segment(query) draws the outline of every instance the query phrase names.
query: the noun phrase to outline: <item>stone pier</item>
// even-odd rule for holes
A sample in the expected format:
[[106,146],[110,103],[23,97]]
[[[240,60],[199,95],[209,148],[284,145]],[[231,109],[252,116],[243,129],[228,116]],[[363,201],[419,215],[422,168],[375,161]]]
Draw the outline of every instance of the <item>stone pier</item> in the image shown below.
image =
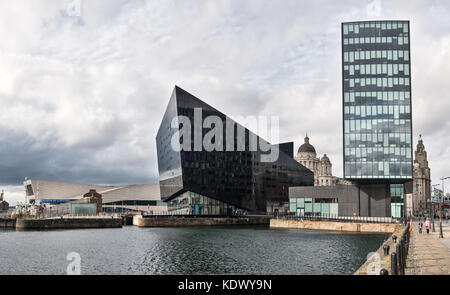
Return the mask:
[[188,216],[147,216],[143,217],[139,215],[135,215],[133,218],[133,225],[141,227],[173,227],[196,226],[203,226],[226,225],[269,225],[269,217],[264,216],[260,216],[224,217],[211,217],[187,215]]
[[16,230],[37,230],[60,229],[70,229],[93,228],[118,228],[122,227],[122,218],[102,217],[91,217],[87,218],[79,217],[61,218],[56,218],[34,219],[17,219],[16,224]]
[[[400,224],[396,224],[396,227],[392,234],[377,250],[372,256],[368,258],[364,264],[353,274],[358,275],[379,275],[381,269],[386,269],[390,275],[391,271],[391,253],[396,251],[396,245],[404,232],[407,226]],[[389,246],[389,254],[385,256],[384,253],[384,246]],[[393,235],[398,236],[397,243],[394,242],[392,238]]]
[[319,230],[349,232],[374,233],[393,233],[399,226],[399,224],[391,223],[370,223],[358,222],[322,221],[315,221],[295,219],[272,218],[270,221],[270,227],[273,228],[300,229]]

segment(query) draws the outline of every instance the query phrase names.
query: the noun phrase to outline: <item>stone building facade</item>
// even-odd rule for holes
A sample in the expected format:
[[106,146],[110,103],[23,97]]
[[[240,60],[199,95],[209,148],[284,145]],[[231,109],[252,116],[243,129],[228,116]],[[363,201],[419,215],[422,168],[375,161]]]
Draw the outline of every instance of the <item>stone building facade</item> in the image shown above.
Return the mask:
[[7,211],[9,208],[9,203],[5,201],[4,201],[3,197],[4,199],[4,192],[3,190],[0,194],[0,211]]
[[412,206],[412,210],[414,215],[422,215],[425,209],[431,209],[431,181],[430,170],[427,159],[427,153],[424,146],[422,138],[420,136],[415,153],[414,163],[413,170],[413,185]]
[[85,203],[92,204],[96,204],[96,209],[97,213],[100,213],[102,210],[102,195],[95,191],[97,190],[93,189],[90,189],[88,193],[84,194],[83,197],[82,202]]
[[295,158],[297,162],[298,162],[310,170],[314,173],[314,186],[334,186],[338,184],[350,185],[352,183],[349,181],[332,175],[332,164],[328,156],[325,153],[320,159],[317,155],[315,148],[311,145],[309,141],[309,137],[306,135],[304,142],[299,148],[297,154]]

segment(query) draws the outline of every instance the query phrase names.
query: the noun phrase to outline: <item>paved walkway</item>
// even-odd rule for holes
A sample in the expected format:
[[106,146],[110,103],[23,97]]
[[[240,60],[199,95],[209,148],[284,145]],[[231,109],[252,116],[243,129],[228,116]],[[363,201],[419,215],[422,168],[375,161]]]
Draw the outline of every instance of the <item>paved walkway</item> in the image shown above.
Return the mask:
[[450,275],[450,224],[443,220],[443,233],[444,239],[439,239],[439,220],[435,220],[435,232],[433,233],[431,228],[429,234],[426,234],[425,226],[421,235],[419,234],[417,221],[413,223],[413,231],[411,232],[411,236],[409,252],[407,265],[406,274],[415,275]]

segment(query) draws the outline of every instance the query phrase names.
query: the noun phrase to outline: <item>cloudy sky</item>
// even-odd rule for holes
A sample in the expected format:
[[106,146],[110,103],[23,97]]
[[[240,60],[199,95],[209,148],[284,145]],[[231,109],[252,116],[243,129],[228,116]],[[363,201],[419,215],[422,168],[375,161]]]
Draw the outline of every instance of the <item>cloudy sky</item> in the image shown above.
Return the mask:
[[307,132],[319,155],[326,153],[331,157],[334,175],[342,176],[342,131],[340,45],[340,23],[345,21],[387,19],[406,19],[411,21],[413,120],[414,143],[422,133],[430,164],[433,183],[440,183],[440,176],[450,176],[450,139],[448,135],[450,100],[450,1],[275,1],[163,0],[159,1],[91,0],[0,1],[0,188],[5,189],[7,201],[24,200],[23,177],[52,180],[104,184],[152,183],[158,181],[155,136],[174,85],[178,85],[227,114],[234,116],[265,115],[280,116],[281,142],[294,140],[296,150]]

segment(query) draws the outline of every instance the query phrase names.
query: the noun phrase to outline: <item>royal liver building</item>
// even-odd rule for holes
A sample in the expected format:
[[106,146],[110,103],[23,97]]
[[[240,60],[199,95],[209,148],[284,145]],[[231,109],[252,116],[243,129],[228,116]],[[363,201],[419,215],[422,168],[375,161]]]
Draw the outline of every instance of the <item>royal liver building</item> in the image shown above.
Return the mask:
[[414,215],[421,215],[424,213],[424,209],[431,209],[431,184],[430,169],[428,165],[427,157],[427,153],[424,146],[422,138],[420,136],[415,153],[414,165],[413,170],[413,196],[412,200],[413,206],[412,210]]

